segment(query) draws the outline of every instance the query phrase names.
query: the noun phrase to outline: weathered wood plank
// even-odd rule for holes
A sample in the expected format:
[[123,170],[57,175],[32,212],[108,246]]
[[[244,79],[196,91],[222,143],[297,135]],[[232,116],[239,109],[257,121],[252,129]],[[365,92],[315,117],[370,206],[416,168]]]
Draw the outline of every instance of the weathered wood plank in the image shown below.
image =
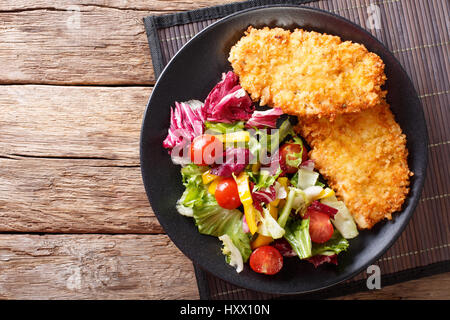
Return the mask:
[[403,299],[414,300],[418,299],[423,300],[450,300],[450,272],[436,275],[400,283],[394,285],[383,287],[379,290],[373,290],[361,292],[336,298],[334,300],[399,300]]
[[142,117],[151,89],[147,87],[127,87],[121,88],[18,85],[14,86],[3,86],[0,92],[0,205],[0,231],[6,232],[135,233],[158,233],[163,232],[149,205],[142,182],[139,165],[139,140]]
[[93,1],[64,1],[50,4],[46,1],[19,1],[7,0],[0,3],[0,60],[2,64],[2,72],[0,76],[0,84],[11,83],[24,84],[28,83],[39,84],[152,84],[155,80],[152,68],[150,53],[142,19],[147,15],[161,14],[176,10],[186,10],[221,3],[222,1],[127,1],[116,0],[99,2]]
[[198,299],[198,292],[192,264],[173,244],[165,235],[44,235],[4,235],[0,236],[0,299]]
[[153,13],[150,12],[93,7],[83,7],[81,12],[42,9],[13,12],[0,12],[0,59],[3,71],[0,77],[0,83],[95,84],[152,84],[154,79],[147,40],[143,26],[142,17]]
[[74,87],[66,86],[15,85],[1,87],[0,94],[0,156],[16,155],[46,157],[100,158],[114,160],[115,165],[139,165],[139,141],[142,119],[147,102],[152,90],[148,87]]
[[143,186],[139,167],[116,166],[113,161],[95,160],[84,160],[32,158],[0,159],[0,232],[33,232],[72,233],[162,233],[163,231],[151,209]]
[[110,88],[105,87],[19,86],[4,86],[0,92],[0,185],[0,231],[30,232],[151,233],[163,232],[149,205],[142,183],[139,165],[139,139],[142,116],[152,88],[140,87]]
[[0,11],[11,11],[26,10],[44,8],[50,8],[62,10],[68,10],[74,6],[78,6],[82,7],[87,6],[93,6],[110,8],[124,10],[165,11],[175,11],[190,10],[210,6],[218,5],[228,3],[235,2],[238,0],[198,0],[194,1],[172,0],[102,0],[98,1],[90,0],[62,0],[49,4],[49,1],[45,0],[35,0],[31,1],[27,0],[4,0],[0,5]]

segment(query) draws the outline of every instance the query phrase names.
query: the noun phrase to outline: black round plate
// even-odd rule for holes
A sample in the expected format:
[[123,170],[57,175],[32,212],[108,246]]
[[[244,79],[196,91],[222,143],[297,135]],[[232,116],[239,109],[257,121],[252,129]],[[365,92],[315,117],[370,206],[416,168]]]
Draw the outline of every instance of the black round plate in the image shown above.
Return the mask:
[[[205,29],[188,42],[173,58],[164,70],[156,84],[147,107],[142,124],[140,151],[143,182],[152,207],[161,225],[178,248],[187,256],[205,270],[222,279],[238,286],[269,293],[287,294],[308,292],[328,287],[357,275],[384,253],[400,235],[410,219],[418,201],[424,181],[427,159],[427,131],[421,104],[409,78],[395,57],[376,39],[360,27],[338,16],[324,11],[298,6],[284,6],[263,7],[242,11],[224,18]],[[200,234],[193,220],[177,213],[175,206],[184,189],[181,180],[180,167],[172,164],[170,156],[162,146],[162,142],[166,136],[170,120],[170,107],[177,101],[186,101],[192,99],[204,100],[211,89],[220,79],[222,73],[232,69],[227,60],[230,48],[243,34],[249,25],[256,27],[281,27],[291,29],[296,27],[340,36],[342,39],[364,44],[368,50],[378,54],[386,65],[388,100],[399,124],[407,137],[407,146],[410,155],[408,161],[410,168],[415,174],[411,181],[411,190],[401,213],[394,214],[394,220],[377,224],[371,231],[362,231],[357,238],[350,240],[349,250],[338,256],[339,265],[322,265],[316,269],[311,263],[300,261],[297,257],[285,258],[285,264],[281,272],[274,276],[268,276],[255,273],[248,266],[239,274],[226,263],[221,251],[221,243],[217,238]]]

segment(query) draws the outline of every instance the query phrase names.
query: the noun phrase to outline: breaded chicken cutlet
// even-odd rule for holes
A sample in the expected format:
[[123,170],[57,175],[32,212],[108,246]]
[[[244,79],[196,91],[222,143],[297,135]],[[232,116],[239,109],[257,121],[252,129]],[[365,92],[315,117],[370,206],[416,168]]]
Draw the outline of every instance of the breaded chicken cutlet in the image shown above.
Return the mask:
[[363,45],[342,40],[337,36],[324,34],[297,29],[293,32],[280,28],[269,28],[257,29],[249,27],[245,34],[231,49],[229,59],[234,71],[240,78],[240,84],[250,95],[254,101],[260,100],[260,104],[280,108],[287,114],[302,116],[322,116],[333,117],[337,114],[355,112],[376,106],[382,101],[386,94],[381,88],[386,79],[384,72],[384,64],[379,56],[368,51]]
[[324,176],[331,188],[335,189],[337,197],[344,201],[349,210],[352,214],[359,228],[364,229],[370,229],[378,222],[386,218],[391,219],[393,213],[400,210],[409,190],[409,177],[413,175],[408,167],[407,160],[406,138],[396,121],[387,103],[383,103],[378,106],[355,113],[339,115],[333,121],[326,118],[312,118],[300,117],[296,129],[305,139],[312,149],[309,154],[310,158],[314,160],[319,172]]

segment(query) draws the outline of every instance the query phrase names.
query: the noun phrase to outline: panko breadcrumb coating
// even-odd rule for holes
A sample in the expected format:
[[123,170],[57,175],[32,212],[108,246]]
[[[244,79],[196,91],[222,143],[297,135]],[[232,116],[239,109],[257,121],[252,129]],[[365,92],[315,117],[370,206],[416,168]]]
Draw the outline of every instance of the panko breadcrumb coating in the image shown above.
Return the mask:
[[322,116],[333,117],[337,114],[355,112],[376,106],[382,101],[386,94],[381,88],[386,79],[384,72],[384,64],[381,58],[377,55],[368,51],[363,45],[346,41],[342,42],[338,36],[324,34],[297,29],[293,32],[280,28],[269,28],[257,29],[249,27],[245,34],[232,48],[229,55],[229,59],[234,71],[240,78],[240,84],[250,95],[254,101],[260,100],[260,104],[280,108],[287,114],[302,116]]
[[310,158],[314,160],[319,171],[335,191],[337,196],[344,202],[354,217],[359,229],[370,229],[378,222],[386,218],[391,219],[393,213],[400,210],[409,191],[409,177],[414,174],[408,168],[407,159],[406,138],[396,121],[387,103],[383,103],[378,106],[355,113],[338,115],[333,121],[323,117],[319,119],[315,118],[300,117],[296,129],[305,139],[312,149],[309,153]]

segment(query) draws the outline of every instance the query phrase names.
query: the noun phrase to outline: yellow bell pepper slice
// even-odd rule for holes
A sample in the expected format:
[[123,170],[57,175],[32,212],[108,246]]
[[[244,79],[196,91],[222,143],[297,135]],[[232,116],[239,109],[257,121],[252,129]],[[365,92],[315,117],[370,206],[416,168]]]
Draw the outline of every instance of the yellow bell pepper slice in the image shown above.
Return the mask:
[[289,180],[287,177],[279,177],[277,180],[281,185],[287,189],[288,188]]
[[258,211],[254,208],[249,182],[249,177],[245,172],[241,172],[237,177],[233,173],[233,176],[237,184],[238,189],[239,197],[244,208],[244,213],[246,220],[248,226],[251,233],[254,234],[257,230],[257,223]]
[[269,245],[273,240],[273,238],[269,236],[263,236],[265,235],[258,234],[258,235],[255,240],[251,242],[251,249],[254,250],[262,246]]
[[247,131],[236,131],[238,132],[233,132],[216,136],[218,139],[224,143],[246,142],[248,142],[250,138],[250,133]]
[[280,203],[281,199],[276,199],[270,203],[275,207],[278,207],[279,203]]
[[318,196],[317,199],[324,199],[335,195],[334,189],[333,191],[332,189],[327,187],[323,190],[322,191]]
[[215,195],[215,193],[217,186],[220,181],[220,179],[218,179],[214,180],[208,187],[208,191],[212,194]]
[[202,180],[203,184],[207,185],[208,184],[217,179],[221,177],[214,175],[210,173],[210,170],[206,170],[202,175]]
[[243,203],[245,217],[247,222],[247,224],[252,235],[256,233],[257,229],[257,221],[256,223],[258,212],[256,208],[255,209],[252,203]]
[[274,219],[277,220],[278,218],[278,211],[277,204],[275,204],[276,200],[275,200],[270,203],[269,204],[268,206],[269,212]]

